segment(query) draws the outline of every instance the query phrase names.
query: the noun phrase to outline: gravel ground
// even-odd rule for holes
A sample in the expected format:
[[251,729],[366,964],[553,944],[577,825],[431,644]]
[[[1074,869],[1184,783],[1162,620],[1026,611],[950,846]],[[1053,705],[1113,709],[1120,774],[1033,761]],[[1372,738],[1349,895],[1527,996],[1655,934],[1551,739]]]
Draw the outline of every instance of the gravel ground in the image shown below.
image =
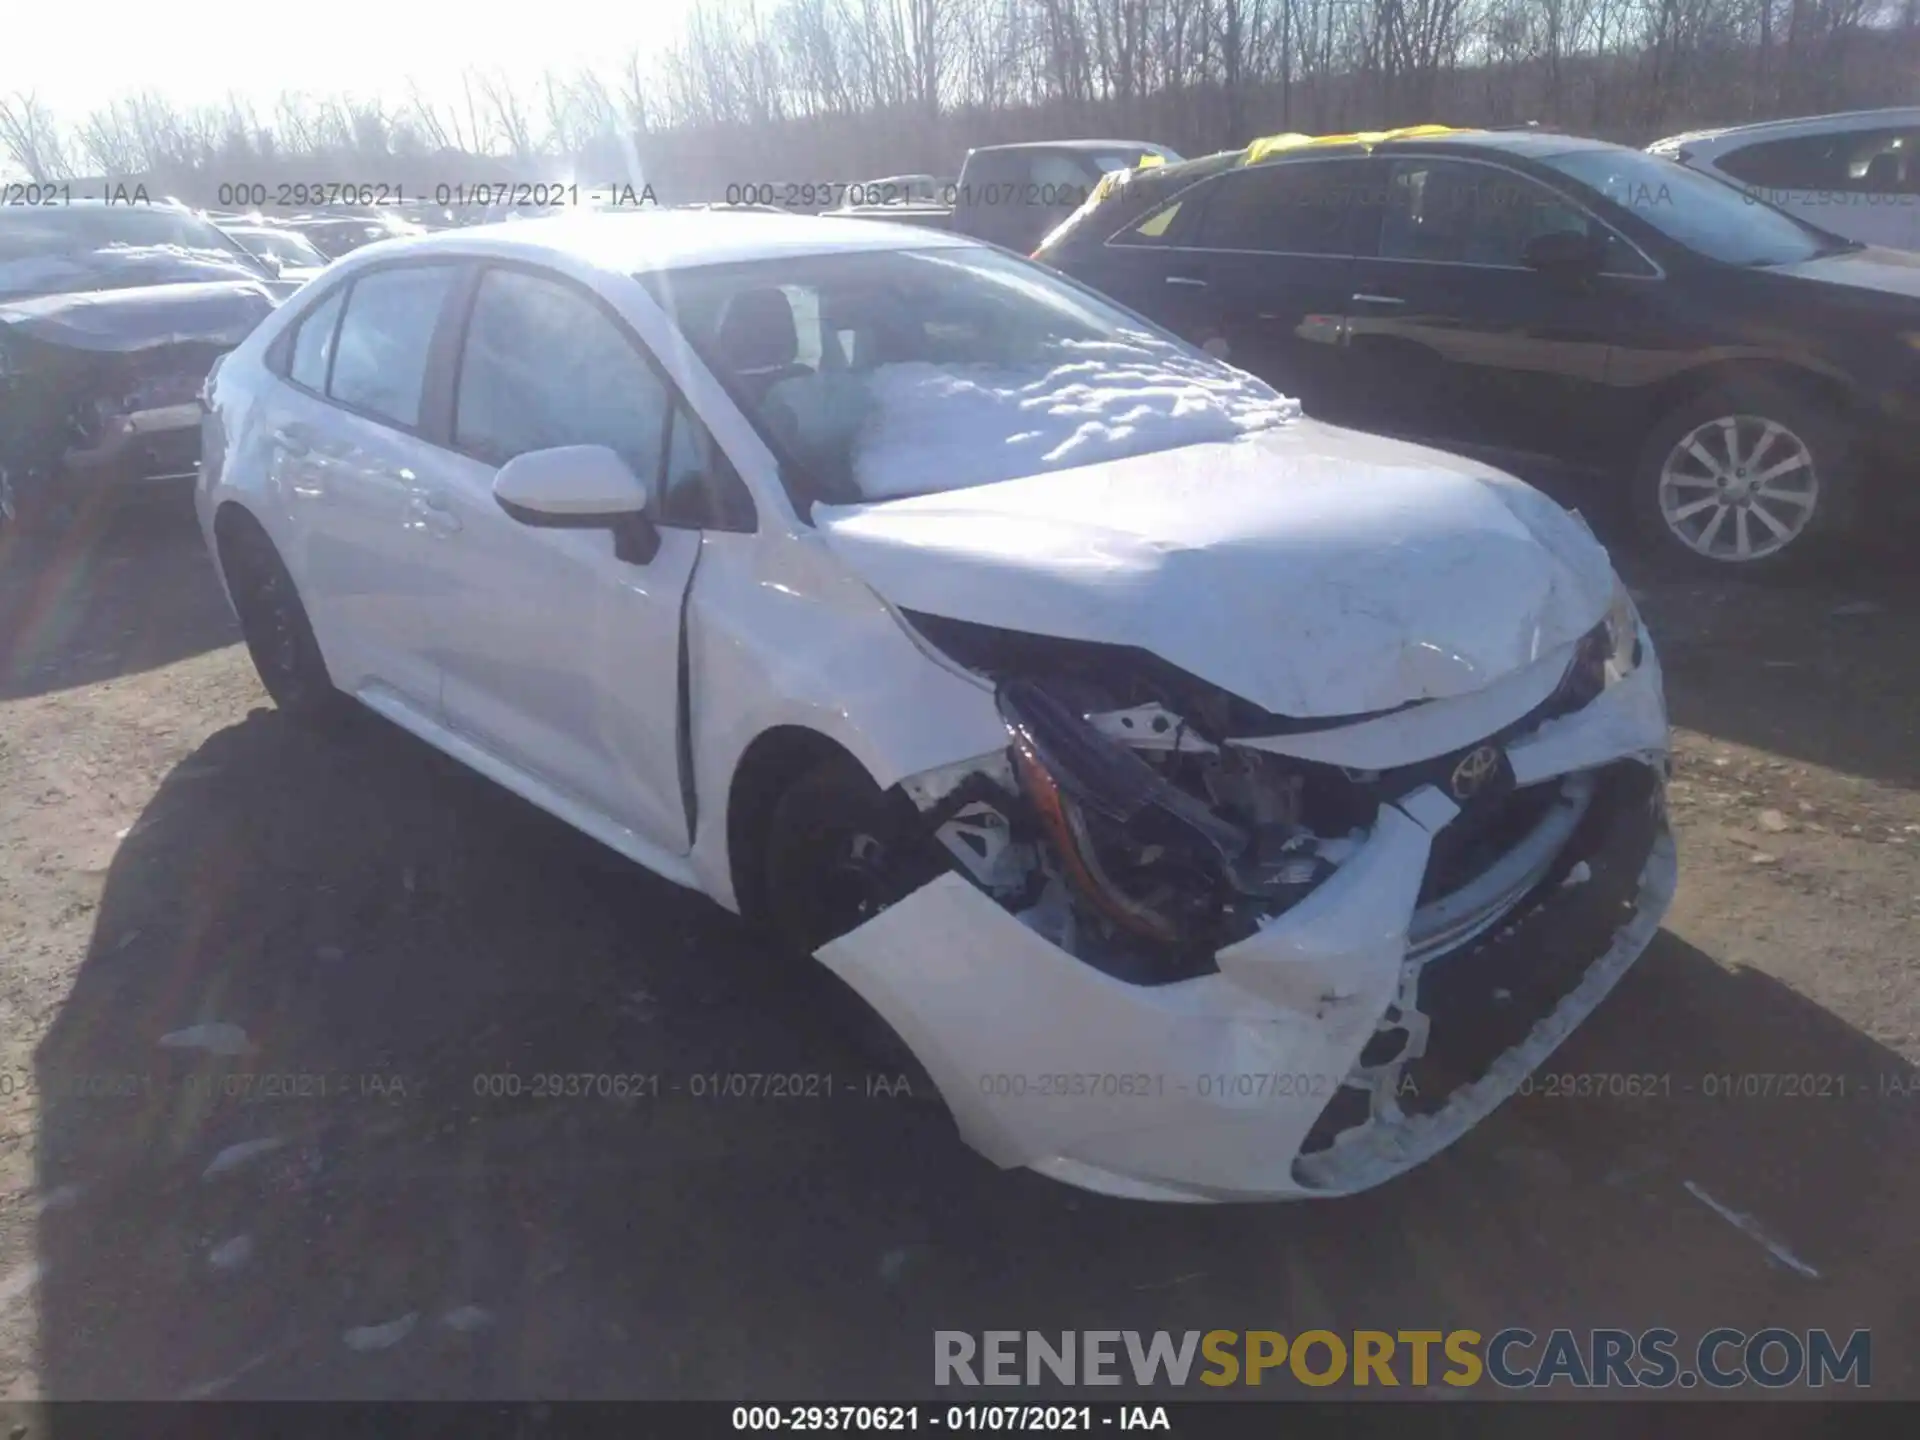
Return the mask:
[[[1920,913],[1920,589],[1897,557],[1783,590],[1639,583],[1669,671],[1683,881],[1667,927],[1623,984],[1548,1066],[1557,1073],[1667,1075],[1659,1099],[1519,1097],[1434,1163],[1359,1199],[1319,1205],[1168,1209],[1111,1202],[989,1166],[924,1107],[864,1091],[861,1068],[797,982],[716,907],[639,871],[372,717],[339,741],[316,742],[288,729],[258,687],[189,525],[134,511],[104,534],[51,553],[0,550],[0,1397],[917,1397],[930,1385],[933,1329],[1475,1327],[1872,1328],[1875,1396],[1917,1396],[1920,990],[1912,939]],[[507,1071],[680,1077],[727,1070],[834,1074],[831,1100],[487,1099],[474,1078]],[[1706,1098],[1707,1076],[1823,1075],[1826,1098]],[[252,1076],[309,1076],[329,1097],[271,1094]]]

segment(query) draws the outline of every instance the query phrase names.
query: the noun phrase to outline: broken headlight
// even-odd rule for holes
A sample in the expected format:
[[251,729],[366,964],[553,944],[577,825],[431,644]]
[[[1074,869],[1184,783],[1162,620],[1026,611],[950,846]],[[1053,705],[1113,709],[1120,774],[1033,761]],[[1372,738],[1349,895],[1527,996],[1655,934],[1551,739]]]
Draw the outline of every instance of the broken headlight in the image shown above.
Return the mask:
[[1614,593],[1604,621],[1606,646],[1605,669],[1606,683],[1611,685],[1632,672],[1641,661],[1640,618],[1628,588],[1616,578]]

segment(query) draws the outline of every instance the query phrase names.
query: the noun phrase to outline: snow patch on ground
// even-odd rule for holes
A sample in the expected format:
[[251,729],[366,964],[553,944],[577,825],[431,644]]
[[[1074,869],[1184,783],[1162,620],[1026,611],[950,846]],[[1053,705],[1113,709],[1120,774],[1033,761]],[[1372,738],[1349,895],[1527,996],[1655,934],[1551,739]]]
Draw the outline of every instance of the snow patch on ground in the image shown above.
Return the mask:
[[1118,340],[1056,342],[1047,360],[1023,366],[904,363],[883,365],[869,372],[832,372],[785,381],[769,390],[768,402],[786,408],[806,448],[850,445],[853,480],[866,500],[956,489],[1194,445],[1238,439],[1298,419],[1300,405],[1250,376],[1150,335],[1129,333]]

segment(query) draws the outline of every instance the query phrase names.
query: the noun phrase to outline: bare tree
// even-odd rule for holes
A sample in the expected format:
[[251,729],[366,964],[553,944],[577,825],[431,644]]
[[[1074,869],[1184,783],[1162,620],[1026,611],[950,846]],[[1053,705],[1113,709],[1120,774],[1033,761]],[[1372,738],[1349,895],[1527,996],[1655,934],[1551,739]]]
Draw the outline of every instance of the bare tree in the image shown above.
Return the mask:
[[16,92],[10,99],[0,99],[0,148],[35,181],[42,183],[70,178],[73,172],[67,157],[65,138],[57,121],[35,94]]

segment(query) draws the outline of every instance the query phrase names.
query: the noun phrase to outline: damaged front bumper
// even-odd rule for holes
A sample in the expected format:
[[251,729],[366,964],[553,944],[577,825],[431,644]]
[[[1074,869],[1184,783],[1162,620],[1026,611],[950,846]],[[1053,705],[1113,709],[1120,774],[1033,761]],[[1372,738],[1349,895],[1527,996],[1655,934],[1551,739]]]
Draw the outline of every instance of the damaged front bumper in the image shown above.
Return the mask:
[[1090,1191],[1170,1202],[1342,1196],[1377,1185],[1444,1149],[1512,1093],[1614,986],[1656,931],[1673,895],[1678,865],[1664,806],[1668,740],[1659,666],[1643,634],[1644,662],[1576,713],[1544,722],[1505,747],[1517,785],[1560,787],[1534,828],[1468,888],[1421,903],[1433,847],[1460,809],[1435,786],[1423,786],[1382,807],[1364,843],[1305,899],[1214,954],[1215,971],[1165,984],[1132,984],[1067,953],[959,875],[943,875],[817,953],[899,1032],[940,1088],[964,1138],[1001,1167],[1025,1166]]

